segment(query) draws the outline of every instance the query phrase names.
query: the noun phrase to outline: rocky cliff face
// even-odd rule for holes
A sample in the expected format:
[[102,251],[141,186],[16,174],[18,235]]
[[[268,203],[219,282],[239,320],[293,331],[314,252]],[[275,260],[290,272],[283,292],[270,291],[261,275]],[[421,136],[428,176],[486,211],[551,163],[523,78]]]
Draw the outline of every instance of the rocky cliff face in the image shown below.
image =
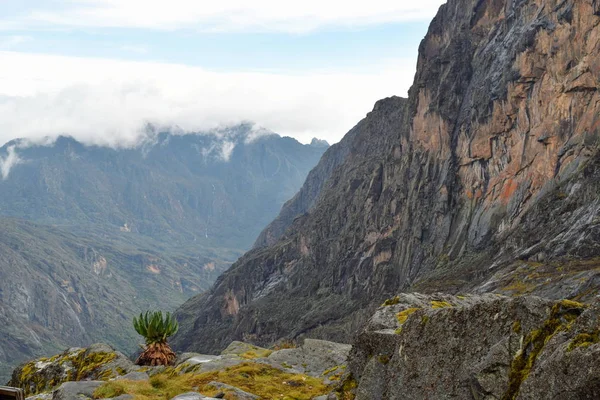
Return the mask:
[[238,338],[266,344],[282,337],[296,338],[306,335],[348,342],[380,301],[399,291],[498,292],[505,294],[542,293],[550,297],[576,297],[585,300],[597,293],[600,227],[598,196],[600,171],[599,144],[600,4],[591,0],[451,0],[441,7],[420,47],[417,73],[408,99],[382,99],[337,147],[332,147],[296,197],[284,207],[279,219],[260,236],[256,249],[246,254],[224,274],[210,291],[187,302],[177,313],[183,327],[174,341],[179,349],[215,350]]

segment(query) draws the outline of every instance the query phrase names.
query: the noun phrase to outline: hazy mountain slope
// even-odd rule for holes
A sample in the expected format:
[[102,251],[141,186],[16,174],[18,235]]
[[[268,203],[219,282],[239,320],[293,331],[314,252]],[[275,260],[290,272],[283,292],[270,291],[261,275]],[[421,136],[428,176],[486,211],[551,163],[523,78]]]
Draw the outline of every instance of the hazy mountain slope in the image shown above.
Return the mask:
[[296,217],[305,213],[313,207],[319,196],[324,184],[334,171],[346,158],[353,150],[356,151],[361,145],[361,138],[358,134],[360,129],[355,128],[348,133],[340,142],[333,145],[325,152],[317,165],[308,175],[300,191],[284,204],[278,216],[261,232],[254,245],[256,247],[261,247],[274,244],[283,234]]
[[133,314],[149,308],[173,309],[191,296],[207,289],[220,273],[248,248],[266,223],[274,218],[284,201],[295,193],[327,147],[319,142],[305,146],[293,139],[271,134],[255,137],[251,126],[243,125],[236,128],[205,135],[177,135],[161,134],[136,149],[118,149],[84,145],[70,138],[62,137],[50,145],[29,145],[16,140],[0,149],[0,166],[5,179],[0,180],[0,321],[0,379],[21,360],[53,352],[65,346],[86,345],[94,341],[106,341],[125,351],[135,350],[136,336],[130,322]]
[[326,178],[314,187],[322,187],[312,208],[298,207],[299,216],[279,240],[258,242],[272,245],[250,251],[221,276],[210,291],[187,302],[177,311],[183,327],[175,341],[177,348],[211,352],[238,338],[265,344],[283,337],[316,336],[347,342],[375,306],[385,298],[403,290],[496,291],[512,294],[543,293],[552,297],[594,296],[598,287],[587,283],[597,281],[599,226],[597,188],[598,169],[600,45],[600,6],[594,1],[564,1],[450,0],[438,13],[420,47],[417,72],[407,100],[385,99],[352,132],[360,142]]
[[209,257],[191,256],[173,251],[164,253],[153,248],[144,248],[132,242],[124,235],[109,240],[92,234],[82,237],[59,229],[35,224],[25,221],[0,218],[0,335],[2,339],[0,346],[0,376],[5,377],[8,370],[22,360],[70,346],[90,344],[95,341],[105,340],[127,351],[134,351],[137,338],[129,323],[133,314],[149,307],[171,309],[193,294],[206,289],[221,271]]

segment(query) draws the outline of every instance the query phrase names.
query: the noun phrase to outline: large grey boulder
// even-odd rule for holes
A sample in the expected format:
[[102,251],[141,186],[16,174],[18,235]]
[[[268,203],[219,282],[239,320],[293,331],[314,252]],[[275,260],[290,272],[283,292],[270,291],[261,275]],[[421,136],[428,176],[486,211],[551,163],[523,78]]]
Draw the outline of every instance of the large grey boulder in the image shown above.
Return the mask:
[[242,390],[236,387],[226,384],[220,382],[212,381],[206,386],[214,388],[218,390],[225,395],[236,399],[237,400],[259,400],[260,397]]
[[117,380],[121,380],[140,381],[146,381],[150,379],[149,375],[145,372],[139,371],[135,371],[129,373],[122,376],[117,377]]
[[247,343],[239,341],[234,341],[221,352],[221,355],[228,355],[245,356],[255,358],[268,355],[270,352],[270,350]]
[[537,358],[534,366],[520,388],[518,399],[527,400],[548,399],[559,400],[585,400],[600,399],[600,330],[600,298],[576,320],[569,330],[559,332],[550,338]]
[[85,348],[71,348],[60,354],[49,358],[40,358],[23,364],[14,370],[9,385],[23,388],[26,394],[34,394],[51,390],[64,382],[78,380],[105,380],[129,373],[138,369],[125,355],[105,344],[98,343]]
[[51,400],[53,396],[54,395],[50,392],[44,392],[46,393],[41,393],[39,394],[27,397],[26,400]]
[[93,398],[94,391],[106,382],[100,381],[79,381],[77,382],[66,382],[53,392],[53,400],[87,400]]
[[219,370],[238,365],[247,362],[266,362],[267,358],[272,352],[271,350],[240,341],[233,341],[227,348],[223,350],[219,356],[194,353],[183,353],[177,358],[176,365],[176,369],[179,373],[194,372],[198,373]]
[[213,399],[214,400],[218,400],[218,399],[210,397],[203,396],[203,395],[197,392],[187,392],[174,397],[170,400],[209,400]]
[[343,344],[320,340],[310,339],[305,339],[303,345],[297,348],[285,349],[273,352],[268,358],[268,362],[275,366],[287,368],[316,377],[321,377],[324,375],[331,375],[344,371],[348,355],[352,346]]
[[357,380],[356,400],[364,400],[479,399],[512,399],[567,400],[600,398],[600,375],[598,371],[600,308],[597,304],[591,307],[571,301],[556,301],[533,297],[510,298],[494,295],[481,296],[401,295],[390,305],[380,308],[356,341],[351,353],[349,363],[352,377]]
[[208,362],[219,358],[219,356],[211,355],[206,355],[198,353],[189,352],[183,353],[177,356],[175,363],[175,367],[187,362],[192,365]]

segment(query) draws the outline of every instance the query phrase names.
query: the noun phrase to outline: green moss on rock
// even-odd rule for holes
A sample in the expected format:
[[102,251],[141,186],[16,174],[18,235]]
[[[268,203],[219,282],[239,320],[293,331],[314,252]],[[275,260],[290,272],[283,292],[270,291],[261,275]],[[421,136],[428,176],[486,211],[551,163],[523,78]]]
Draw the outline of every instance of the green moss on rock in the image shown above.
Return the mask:
[[340,400],[355,400],[355,391],[358,386],[358,382],[354,379],[352,375],[348,375],[346,378],[336,391],[337,395]]
[[117,358],[117,354],[113,352],[90,352],[83,349],[78,349],[65,352],[50,358],[42,358],[23,364],[16,370],[9,384],[13,386],[22,388],[27,396],[44,392],[50,391],[64,382],[90,379],[99,380],[107,380],[117,375],[126,373],[125,369],[114,370],[105,366]]
[[517,334],[520,334],[522,330],[521,321],[518,320],[514,322],[512,326],[512,331]]
[[568,352],[572,351],[577,348],[586,348],[592,345],[600,342],[600,329],[593,332],[587,332],[579,334],[574,338],[572,339],[567,348]]

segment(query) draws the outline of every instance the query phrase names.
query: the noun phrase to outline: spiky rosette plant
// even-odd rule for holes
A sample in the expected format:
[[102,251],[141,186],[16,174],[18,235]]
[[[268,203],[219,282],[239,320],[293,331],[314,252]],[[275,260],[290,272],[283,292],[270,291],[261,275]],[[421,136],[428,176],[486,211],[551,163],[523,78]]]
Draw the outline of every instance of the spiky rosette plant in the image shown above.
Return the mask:
[[138,334],[145,338],[146,345],[143,352],[141,353],[136,362],[137,365],[150,366],[171,365],[174,361],[176,356],[168,344],[167,339],[178,331],[178,324],[175,318],[168,311],[164,317],[161,311],[152,312],[148,311],[145,313],[141,313],[139,317],[133,317],[133,323],[134,327]]

